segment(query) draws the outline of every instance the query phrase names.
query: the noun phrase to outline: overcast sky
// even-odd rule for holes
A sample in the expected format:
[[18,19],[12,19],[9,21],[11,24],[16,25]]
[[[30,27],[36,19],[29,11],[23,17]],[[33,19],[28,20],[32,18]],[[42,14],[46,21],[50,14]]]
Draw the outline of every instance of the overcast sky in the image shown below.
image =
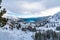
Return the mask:
[[[3,0],[2,5],[3,5],[3,7],[5,7],[6,9],[9,10],[9,12],[11,12],[10,14],[16,15],[15,16],[20,16],[23,17],[24,16],[24,17],[27,17],[30,16],[30,17],[39,15],[38,16],[48,16],[48,15],[53,15],[55,13],[59,11],[60,11],[60,0]],[[22,15],[22,16],[21,15]],[[27,16],[26,16],[27,15]]]

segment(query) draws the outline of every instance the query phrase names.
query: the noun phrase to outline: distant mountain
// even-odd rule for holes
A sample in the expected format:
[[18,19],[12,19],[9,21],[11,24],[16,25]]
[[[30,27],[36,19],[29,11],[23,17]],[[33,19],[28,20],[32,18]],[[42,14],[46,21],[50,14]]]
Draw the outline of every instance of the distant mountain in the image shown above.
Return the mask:
[[17,21],[21,22],[23,21],[28,22],[36,22],[44,20],[48,18],[49,16],[45,17],[41,17],[33,18],[18,18],[21,19]]

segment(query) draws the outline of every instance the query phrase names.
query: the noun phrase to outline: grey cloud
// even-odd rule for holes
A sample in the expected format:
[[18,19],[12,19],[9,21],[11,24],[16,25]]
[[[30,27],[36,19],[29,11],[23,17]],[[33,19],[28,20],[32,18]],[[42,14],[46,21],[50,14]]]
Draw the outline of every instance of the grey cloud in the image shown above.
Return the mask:
[[[21,1],[24,2],[33,2],[31,3],[35,2],[42,3],[42,6],[43,4],[45,8],[46,6],[46,9],[54,7],[60,6],[60,0],[7,0],[3,0],[3,6],[4,6],[9,10],[13,12],[18,13],[24,14],[23,11],[30,11],[32,13],[38,13],[42,10],[35,10],[37,9],[33,10],[34,9],[30,10],[22,9],[22,7],[18,7],[16,6],[21,5],[21,2]],[[18,2],[20,3],[20,4],[15,3]]]
[[48,8],[50,8],[60,6],[60,0],[44,0],[44,5]]

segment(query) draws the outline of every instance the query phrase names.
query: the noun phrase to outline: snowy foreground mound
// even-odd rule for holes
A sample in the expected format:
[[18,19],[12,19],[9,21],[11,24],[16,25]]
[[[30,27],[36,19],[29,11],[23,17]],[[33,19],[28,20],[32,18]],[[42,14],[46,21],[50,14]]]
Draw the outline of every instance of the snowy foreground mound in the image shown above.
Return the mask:
[[10,30],[6,30],[0,29],[0,40],[33,40],[32,36],[31,38],[32,32],[25,32],[27,33],[20,31],[22,30],[12,30],[14,31]]

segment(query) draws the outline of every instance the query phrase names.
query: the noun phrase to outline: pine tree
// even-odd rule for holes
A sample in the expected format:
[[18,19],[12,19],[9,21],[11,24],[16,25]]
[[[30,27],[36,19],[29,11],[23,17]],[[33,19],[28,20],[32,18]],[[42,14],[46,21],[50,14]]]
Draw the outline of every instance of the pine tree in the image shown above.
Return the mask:
[[41,32],[39,32],[37,33],[36,31],[35,36],[35,40],[41,40]]
[[2,1],[3,0],[0,0],[0,5]]
[[[0,6],[0,27],[4,27],[2,26],[6,25],[7,21],[7,19],[2,17],[6,12],[6,9],[4,7],[3,11],[1,8],[3,7]],[[1,5],[1,4],[2,0],[0,0],[0,5]]]
[[36,31],[35,36],[35,40],[39,39],[38,38],[38,33]]

